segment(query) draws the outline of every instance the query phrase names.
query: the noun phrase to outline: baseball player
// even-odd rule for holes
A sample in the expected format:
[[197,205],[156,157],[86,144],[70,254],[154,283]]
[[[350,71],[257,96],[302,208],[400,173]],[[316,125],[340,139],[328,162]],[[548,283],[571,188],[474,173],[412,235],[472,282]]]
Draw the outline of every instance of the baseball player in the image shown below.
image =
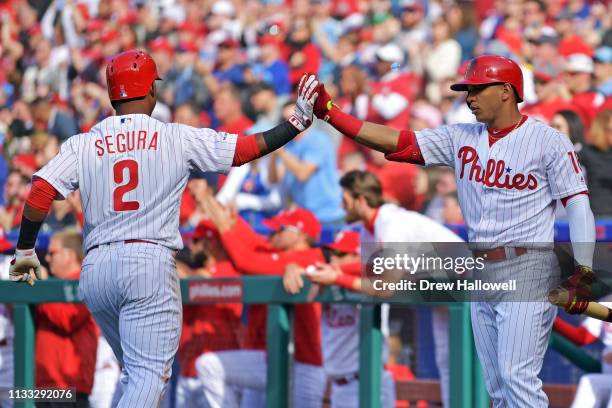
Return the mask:
[[[321,319],[322,349],[325,373],[331,385],[331,408],[337,408],[345,407],[350,408],[359,406],[358,398],[359,390],[359,306],[350,304],[325,304],[323,308]],[[343,274],[339,269],[344,265],[348,265],[355,262],[359,263],[360,242],[359,233],[354,231],[344,231],[339,233],[334,242],[326,246],[332,253],[329,267],[322,263],[316,272],[313,268],[306,269],[295,264],[288,265],[284,281],[285,289],[290,293],[297,294],[303,286],[302,276],[308,276],[314,281],[321,284],[343,284],[342,276],[345,283],[351,283],[355,275]],[[381,391],[382,407],[395,407],[395,384],[390,372],[384,370]],[[385,342],[383,361],[386,360],[387,348]],[[352,286],[348,289],[356,290]]]
[[[315,115],[325,120],[348,137],[385,153],[387,159],[427,165],[444,165],[453,168],[457,182],[459,202],[464,216],[470,244],[475,249],[474,256],[486,258],[484,273],[492,275],[503,274],[524,279],[527,271],[531,279],[541,279],[542,285],[554,284],[554,276],[559,273],[558,263],[552,251],[555,201],[560,199],[567,208],[576,270],[563,286],[575,294],[564,307],[571,313],[581,313],[588,303],[580,299],[588,297],[595,237],[594,219],[590,207],[587,189],[573,147],[567,138],[551,127],[522,115],[516,105],[523,100],[523,77],[519,67],[513,60],[493,55],[482,55],[470,61],[464,80],[452,85],[450,89],[467,92],[466,102],[479,123],[450,125],[416,132],[395,129],[359,120],[343,112],[335,106],[322,85],[315,106]],[[473,302],[471,315],[477,351],[484,370],[487,389],[495,407],[546,407],[548,399],[538,378],[556,309],[546,301],[510,302],[522,293],[503,292],[497,302]]]
[[[233,216],[209,195],[209,215],[218,228],[221,243],[233,265],[242,273],[255,274],[282,275],[289,262],[306,267],[324,259],[320,249],[310,247],[320,234],[321,225],[310,211],[300,208],[283,212],[274,217],[265,220],[265,224],[277,232],[270,237],[268,247],[243,220],[237,219],[234,224],[231,220]],[[250,408],[265,406],[266,368],[266,320],[267,307],[263,305],[250,305],[248,311],[248,325],[244,350],[209,352],[196,359],[195,366],[203,385],[207,403],[213,408],[232,408],[238,406],[237,388],[247,389],[243,396],[242,406]],[[295,305],[295,351],[293,405],[299,408],[321,408],[325,387],[325,378],[322,366],[320,327],[321,308],[318,303]]]
[[106,69],[109,97],[117,114],[101,121],[88,132],[73,136],[63,144],[59,154],[34,175],[32,189],[26,203],[13,264],[10,269],[11,280],[34,284],[34,276],[40,274],[40,265],[34,249],[39,229],[54,199],[80,188],[84,220],[84,247],[87,253],[80,278],[80,294],[112,348],[122,368],[118,407],[155,407],[164,393],[181,332],[182,308],[174,255],[183,245],[178,229],[180,198],[191,170],[227,172],[231,166],[241,165],[280,147],[311,125],[317,82],[314,75],[304,75],[298,88],[295,114],[287,121],[265,132],[239,138],[235,135],[173,123],[166,124],[150,117],[158,99],[155,82],[159,79],[155,62],[148,54],[138,50],[130,50],[112,57]]
[[[365,171],[351,171],[343,176],[340,181],[343,191],[343,205],[349,222],[361,221],[366,227],[361,236],[362,243],[383,243],[389,242],[424,243],[430,242],[453,243],[464,242],[456,234],[437,222],[416,212],[406,210],[394,204],[384,202],[381,183],[373,173]],[[449,381],[448,350],[448,326],[445,309],[434,307],[433,312],[436,361],[440,374],[444,406],[449,407],[448,385]],[[336,283],[354,290],[368,290],[368,284],[360,277],[355,277],[332,266],[319,264],[318,270],[307,275],[313,282],[323,284]],[[348,395],[343,387],[338,387],[339,395],[338,400],[343,401]],[[354,363],[356,368],[358,354],[355,349]],[[387,322],[383,322],[383,334]],[[383,397],[387,395],[387,391],[383,391]],[[385,401],[383,406],[390,406]],[[339,402],[338,406],[346,406]],[[332,385],[332,397],[334,388]]]
[[[557,317],[554,323],[553,328],[578,346],[584,346],[595,342],[600,339],[604,347],[602,354],[602,373],[597,373],[585,374],[580,379],[571,408],[596,408],[603,407],[612,408],[612,323],[588,317],[577,327]],[[605,307],[612,307],[612,303],[608,302],[601,302]]]

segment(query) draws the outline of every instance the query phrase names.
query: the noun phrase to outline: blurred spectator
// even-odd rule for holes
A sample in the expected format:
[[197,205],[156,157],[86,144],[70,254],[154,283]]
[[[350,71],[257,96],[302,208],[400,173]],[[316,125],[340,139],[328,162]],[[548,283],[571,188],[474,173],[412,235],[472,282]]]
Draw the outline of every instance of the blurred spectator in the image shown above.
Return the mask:
[[289,67],[283,59],[282,61],[280,48],[282,44],[282,38],[277,35],[268,35],[261,36],[258,41],[259,45],[259,60],[262,65],[254,64],[251,68],[251,74],[254,80],[260,80],[272,86],[277,95],[288,95],[291,91],[291,85],[289,77]]
[[24,100],[28,102],[32,102],[37,98],[46,98],[53,94],[57,94],[65,100],[68,96],[67,61],[52,60],[52,55],[53,47],[50,41],[43,39],[38,42],[35,52],[34,58],[24,71],[21,90]]
[[376,151],[372,151],[372,165],[369,169],[378,177],[382,186],[384,200],[395,204],[406,209],[414,211],[421,211],[426,190],[426,177],[424,171],[419,167],[415,165],[407,165],[403,163],[394,162],[385,160],[383,153]]
[[400,129],[407,127],[410,114],[410,105],[417,96],[420,84],[420,78],[412,72],[399,68],[404,62],[404,53],[401,48],[394,43],[387,43],[376,50],[375,57],[375,81],[370,84],[371,105],[373,109],[373,114],[369,120],[391,126]]
[[[270,157],[270,169],[269,178],[272,183],[280,181],[296,205],[307,209],[313,212],[319,221],[325,224],[338,224],[343,222],[344,213],[341,207],[341,197],[334,149],[327,135],[319,127],[313,126],[297,136],[283,148],[276,150]],[[283,113],[284,118],[288,118],[293,112],[294,105],[290,103],[285,106]]]
[[430,198],[425,211],[425,215],[440,223],[444,223],[444,210],[445,204],[444,200],[447,195],[456,192],[457,188],[453,170],[449,168],[441,167],[432,169],[428,172],[430,184]]
[[209,65],[198,63],[198,46],[193,42],[184,42],[179,45],[175,57],[175,65],[173,75],[174,85],[172,101],[170,103],[174,106],[178,106],[187,103],[193,103],[200,107],[209,107],[212,101],[211,89],[209,89],[209,83],[205,79],[210,73]]
[[554,27],[558,34],[560,39],[558,50],[559,54],[565,57],[567,57],[573,54],[584,54],[590,57],[593,51],[592,49],[577,32],[577,27],[575,23],[573,14],[568,10],[566,9],[559,12],[555,17],[555,22]]
[[590,56],[583,54],[573,54],[568,57],[564,66],[564,83],[566,87],[564,89],[564,97],[577,107],[585,122],[586,126],[590,126],[590,124],[597,112],[599,107],[603,105],[605,99],[603,95],[596,91],[593,83],[594,63]]
[[0,207],[0,226],[7,231],[11,231],[20,224],[23,210],[23,206],[28,195],[30,187],[29,178],[23,175],[19,171],[13,170],[9,174],[4,189],[4,207]]
[[591,143],[586,145],[578,154],[580,163],[585,167],[587,175],[587,184],[589,192],[592,211],[597,218],[612,218],[612,113],[612,109],[608,109],[600,112],[595,118],[592,124],[590,134]]
[[49,99],[38,98],[32,102],[32,108],[33,118],[37,127],[43,130],[48,131],[51,135],[55,136],[62,142],[79,132],[79,128],[76,117],[64,109],[58,109],[57,104],[53,105]]
[[[461,62],[470,61],[474,56],[474,50],[478,41],[478,34],[476,26],[476,17],[474,7],[470,2],[460,1],[455,4],[452,4],[448,13],[448,19],[449,25],[455,39],[461,48]],[[525,7],[534,2],[536,0],[526,3]]]
[[460,206],[459,207],[458,195],[456,191],[454,191],[446,194],[443,198],[443,203],[442,216],[444,224],[455,225],[464,225],[464,220]]
[[311,42],[312,33],[308,19],[304,18],[300,18],[293,21],[291,31],[288,33],[286,41],[289,47],[288,48],[286,58],[288,61],[290,70],[289,77],[292,86],[295,86],[303,73],[308,72],[318,73],[321,61],[321,53],[317,46]]
[[[89,407],[88,398],[93,386],[98,337],[95,322],[84,304],[48,303],[36,306],[36,345],[35,358],[36,386],[42,388],[76,388],[76,407]],[[46,258],[51,276],[58,279],[79,279],[83,255],[81,234],[77,231],[64,230],[55,234],[51,238]],[[75,403],[49,403],[54,407],[62,406],[75,407]],[[47,406],[47,404],[37,403],[37,406]]]
[[215,118],[218,120],[219,124],[216,128],[218,131],[237,134],[241,135],[245,135],[246,130],[250,128],[253,124],[251,120],[243,114],[241,103],[241,97],[239,92],[236,87],[229,83],[221,85],[215,96],[214,105],[214,110]]
[[253,84],[250,90],[250,102],[256,115],[255,122],[250,131],[251,133],[268,130],[282,121],[282,110],[283,106],[287,100],[287,96],[278,96],[273,86],[264,82]]
[[450,78],[454,77],[461,63],[461,46],[451,35],[450,26],[445,17],[441,16],[432,21],[432,37],[430,47],[426,48],[424,55],[423,66],[428,82],[425,93],[429,101],[435,104],[440,103],[440,95],[438,82]]
[[401,31],[399,35],[399,42],[402,46],[407,47],[412,44],[425,42],[429,33],[429,28],[427,19],[425,17],[424,6],[421,0],[399,0]]
[[[228,82],[238,87],[245,85],[245,80],[243,68],[239,61],[239,48],[240,44],[234,39],[230,37],[222,41],[218,46],[216,65],[213,72],[214,76],[219,83]],[[213,87],[213,94],[215,90]]]
[[575,151],[578,153],[582,150],[585,142],[584,131],[584,126],[580,117],[575,111],[569,110],[561,110],[556,112],[551,121],[550,126],[558,130],[569,137],[574,146]]
[[562,88],[560,81],[555,78],[553,72],[543,70],[534,72],[535,91],[537,102],[530,104],[524,104],[520,111],[527,115],[532,116],[537,119],[550,123],[555,113],[560,110],[566,110],[575,109],[575,107],[570,101],[563,98],[561,90]]
[[594,70],[595,84],[597,91],[608,97],[612,97],[612,46],[604,46],[597,49],[593,57],[594,63]]

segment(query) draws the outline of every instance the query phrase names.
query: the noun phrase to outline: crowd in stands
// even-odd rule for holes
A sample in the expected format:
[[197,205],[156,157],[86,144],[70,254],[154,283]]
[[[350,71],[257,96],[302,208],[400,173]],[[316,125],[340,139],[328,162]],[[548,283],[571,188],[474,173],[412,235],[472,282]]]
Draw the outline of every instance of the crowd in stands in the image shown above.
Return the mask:
[[[464,73],[468,59],[483,52],[508,56],[520,63],[525,79],[524,113],[557,126],[575,142],[590,187],[592,208],[597,217],[612,217],[610,166],[612,90],[612,14],[608,2],[580,0],[447,1],[403,0],[388,1],[326,0],[203,0],[199,1],[79,0],[9,0],[0,4],[0,140],[3,152],[0,162],[0,183],[3,187],[0,211],[0,225],[9,232],[19,224],[21,208],[28,191],[29,177],[56,154],[61,143],[75,133],[87,131],[96,122],[113,113],[106,92],[104,69],[109,57],[127,48],[142,48],[153,54],[163,81],[158,82],[159,102],[153,114],[158,119],[242,134],[271,128],[291,110],[292,90],[302,72],[317,72],[340,106],[360,118],[412,130],[475,120],[463,101],[464,95],[450,91],[448,84]],[[380,154],[358,146],[317,120],[317,124],[275,155],[233,171],[228,177],[194,173],[193,178],[206,178],[224,204],[233,206],[253,224],[293,204],[310,209],[326,225],[338,225],[343,217],[337,185],[338,176],[355,168],[373,170],[382,181],[386,198],[408,209],[423,211],[432,197],[433,175],[416,167],[388,162]],[[56,203],[44,229],[51,231],[80,222],[78,196]],[[188,190],[182,199],[181,226],[194,227],[200,217]]]
[[[303,72],[317,73],[336,102],[347,112],[366,120],[414,130],[476,120],[465,104],[465,94],[452,92],[448,85],[464,75],[469,58],[486,53],[504,55],[520,63],[526,84],[522,113],[549,123],[572,139],[589,187],[591,205],[596,218],[612,218],[612,3],[600,0],[53,0],[7,0],[0,3],[0,229],[10,233],[18,229],[32,174],[56,155],[62,142],[76,133],[84,132],[113,112],[107,94],[104,71],[109,58],[123,50],[140,47],[154,57],[162,80],[157,82],[158,102],[153,115],[157,119],[245,135],[271,128],[292,114],[295,86]],[[184,227],[187,250],[179,256],[181,276],[232,276],[225,250],[201,239],[217,233],[215,227],[201,223],[210,213],[200,196],[211,188],[220,204],[237,211],[248,224],[274,231],[269,220],[285,208],[307,208],[325,228],[340,229],[344,222],[340,176],[356,169],[374,172],[382,184],[384,199],[407,209],[421,212],[442,224],[463,224],[452,169],[427,169],[386,161],[382,154],[353,143],[319,120],[314,125],[285,147],[257,161],[232,170],[228,175],[193,174],[181,201],[180,224]],[[51,233],[82,225],[83,219],[78,192],[61,201],[56,200],[42,230]],[[63,279],[71,276],[54,273],[55,247],[70,250],[75,262],[84,256],[74,246],[75,237],[65,231],[51,242],[46,260],[52,275]],[[190,336],[181,342],[181,375],[188,378],[195,376],[195,357],[185,345]],[[218,318],[240,324],[240,306],[217,310]],[[210,327],[195,322],[186,335],[205,333]],[[38,318],[53,321],[53,306],[40,309]],[[88,344],[95,346],[97,332],[85,329]],[[232,343],[229,339],[222,344],[207,344],[206,348],[213,351]],[[202,311],[196,307],[184,310],[188,319]],[[89,394],[94,384],[89,382],[76,391]],[[251,341],[261,341],[263,333],[254,333]],[[265,319],[265,310],[250,311]],[[87,370],[100,369],[88,360]],[[235,349],[245,345],[235,338]],[[75,317],[83,311],[74,307]],[[78,322],[94,325],[87,319]]]

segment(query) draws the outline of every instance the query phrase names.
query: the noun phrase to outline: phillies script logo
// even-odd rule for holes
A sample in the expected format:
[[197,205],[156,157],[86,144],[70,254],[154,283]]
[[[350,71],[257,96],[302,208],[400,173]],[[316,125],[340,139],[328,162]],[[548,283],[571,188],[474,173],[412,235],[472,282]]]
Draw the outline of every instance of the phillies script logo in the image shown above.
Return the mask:
[[218,279],[220,280],[200,281],[190,281],[188,287],[188,297],[190,302],[197,303],[233,302],[241,302],[243,294],[243,285],[241,279]]
[[538,183],[535,177],[531,174],[516,173],[512,174],[513,169],[506,165],[505,160],[499,160],[489,159],[484,170],[478,163],[479,156],[473,147],[465,146],[459,149],[458,156],[461,160],[461,169],[460,178],[463,179],[467,165],[471,164],[468,177],[470,181],[475,181],[491,187],[522,190],[526,189],[533,190],[537,188]]

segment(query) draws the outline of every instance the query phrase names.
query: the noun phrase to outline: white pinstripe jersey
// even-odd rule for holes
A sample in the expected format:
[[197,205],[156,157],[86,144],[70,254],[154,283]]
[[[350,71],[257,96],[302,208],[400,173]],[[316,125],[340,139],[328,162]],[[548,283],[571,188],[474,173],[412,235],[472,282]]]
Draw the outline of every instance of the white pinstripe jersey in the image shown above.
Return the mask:
[[147,240],[175,249],[180,249],[183,245],[178,229],[180,200],[191,170],[228,172],[233,160],[237,136],[208,129],[199,129],[180,124],[163,123],[142,113],[109,117],[97,124],[88,132],[73,136],[62,145],[59,154],[33,176],[47,180],[63,197],[80,187],[85,224],[84,229],[84,248],[106,243],[131,239]]
[[458,189],[459,202],[464,216],[470,242],[495,243],[495,246],[511,243],[553,243],[554,233],[553,228],[554,222],[555,200],[588,190],[571,142],[566,136],[541,122],[528,118],[523,124],[489,147],[487,129],[483,123],[450,125],[416,132],[417,141],[426,165],[446,165],[454,168]]

